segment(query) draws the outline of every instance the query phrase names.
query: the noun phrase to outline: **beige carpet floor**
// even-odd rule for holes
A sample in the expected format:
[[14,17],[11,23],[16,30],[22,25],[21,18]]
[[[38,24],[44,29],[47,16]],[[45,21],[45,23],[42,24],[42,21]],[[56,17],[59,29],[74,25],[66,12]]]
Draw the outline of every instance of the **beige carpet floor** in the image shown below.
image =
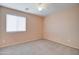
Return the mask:
[[0,48],[0,55],[78,55],[79,54],[79,50],[77,49],[71,48],[64,45],[59,44],[48,40],[35,40],[37,41],[33,41],[26,43],[16,45],[3,48]]

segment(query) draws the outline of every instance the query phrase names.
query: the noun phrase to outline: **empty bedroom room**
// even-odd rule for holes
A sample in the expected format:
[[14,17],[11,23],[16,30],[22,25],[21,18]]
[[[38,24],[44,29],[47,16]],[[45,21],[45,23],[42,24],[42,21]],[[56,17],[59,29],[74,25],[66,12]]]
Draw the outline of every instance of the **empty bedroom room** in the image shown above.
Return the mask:
[[79,55],[79,4],[77,3],[0,3],[0,55]]

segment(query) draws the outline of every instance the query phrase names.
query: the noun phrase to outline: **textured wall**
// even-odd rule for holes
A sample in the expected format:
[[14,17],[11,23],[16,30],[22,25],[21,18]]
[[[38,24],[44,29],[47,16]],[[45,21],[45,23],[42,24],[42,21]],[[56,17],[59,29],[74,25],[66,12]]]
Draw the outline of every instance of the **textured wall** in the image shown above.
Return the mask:
[[[2,33],[1,33],[2,32],[0,28],[0,45],[2,44],[1,39],[3,37],[1,36]],[[1,22],[1,9],[0,9],[0,22]],[[0,27],[1,27],[1,23],[0,23]],[[1,7],[0,7],[1,8]]]
[[75,6],[66,10],[60,11],[62,12],[57,12],[56,14],[52,14],[52,15],[46,17],[44,21],[44,38],[49,40],[64,44],[65,45],[70,46],[76,48],[78,48],[79,50],[79,6]]
[[[42,29],[43,31],[42,26],[43,21],[42,23],[43,20],[43,17],[34,15],[32,14],[22,12],[15,10],[3,7],[0,7],[1,14],[0,15],[0,29],[1,33],[0,37],[1,35],[0,40],[0,47],[3,47],[9,45],[13,45],[14,44],[26,42],[39,39],[42,39]],[[5,31],[6,25],[6,16],[7,12],[9,14],[13,14],[21,16],[25,16],[27,19],[27,31],[25,32],[20,32],[12,33],[8,33]],[[2,38],[1,39],[1,37],[2,37]]]

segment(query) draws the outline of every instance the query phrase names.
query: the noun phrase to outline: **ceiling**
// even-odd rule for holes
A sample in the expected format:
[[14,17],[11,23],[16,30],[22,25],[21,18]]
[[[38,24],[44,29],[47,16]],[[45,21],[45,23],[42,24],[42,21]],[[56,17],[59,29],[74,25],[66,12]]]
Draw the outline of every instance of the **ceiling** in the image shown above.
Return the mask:
[[77,4],[73,4],[69,3],[71,4],[67,3],[42,3],[47,5],[47,7],[41,11],[39,11],[37,5],[35,5],[39,3],[0,3],[1,6],[3,6],[14,9],[26,12],[31,13],[36,15],[45,16],[50,15],[52,13],[62,10],[66,8],[68,8],[75,5]]

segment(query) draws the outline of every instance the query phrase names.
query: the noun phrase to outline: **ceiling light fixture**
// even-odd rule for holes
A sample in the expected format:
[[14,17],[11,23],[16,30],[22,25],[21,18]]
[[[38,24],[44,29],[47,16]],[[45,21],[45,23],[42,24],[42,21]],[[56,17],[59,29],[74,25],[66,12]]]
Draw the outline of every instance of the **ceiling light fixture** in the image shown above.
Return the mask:
[[47,3],[38,3],[37,6],[38,10],[41,11],[44,9],[46,9],[48,5]]
[[38,7],[38,10],[41,11],[44,9],[42,7]]

